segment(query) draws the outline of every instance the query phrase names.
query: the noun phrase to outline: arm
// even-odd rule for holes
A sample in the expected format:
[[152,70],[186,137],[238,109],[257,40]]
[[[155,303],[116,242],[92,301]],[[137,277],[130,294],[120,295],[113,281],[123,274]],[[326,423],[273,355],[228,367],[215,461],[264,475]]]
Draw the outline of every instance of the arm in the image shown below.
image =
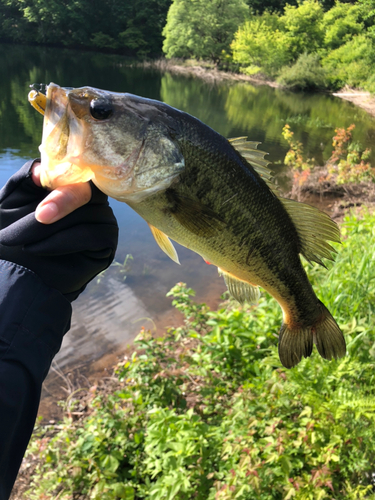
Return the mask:
[[6,500],[9,496],[33,429],[38,409],[42,384],[47,374],[54,356],[59,351],[63,336],[70,328],[71,304],[59,291],[45,286],[41,279],[35,274],[22,266],[0,259],[0,500]]
[[[88,203],[69,214],[82,203],[84,198],[73,196],[65,190],[49,193],[35,184],[35,168],[31,175],[32,161],[12,177],[0,192],[0,500],[8,499],[33,428],[38,408],[42,383],[46,376],[53,358],[60,348],[63,336],[69,330],[71,313],[71,302],[81,293],[89,281],[112,262],[117,243],[117,223],[108,204],[106,196],[94,187],[87,184],[83,189],[93,191]],[[56,222],[52,224],[42,224],[36,220],[35,212],[48,205],[51,200],[57,205],[58,213],[52,214]],[[76,188],[71,186],[74,193]]]

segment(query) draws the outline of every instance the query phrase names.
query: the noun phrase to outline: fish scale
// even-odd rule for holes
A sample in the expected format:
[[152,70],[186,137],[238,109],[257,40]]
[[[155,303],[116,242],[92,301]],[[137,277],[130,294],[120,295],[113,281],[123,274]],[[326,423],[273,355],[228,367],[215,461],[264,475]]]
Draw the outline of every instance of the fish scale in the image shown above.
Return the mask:
[[320,355],[327,359],[343,357],[345,353],[345,341],[339,327],[327,309],[316,296],[300,261],[300,255],[324,265],[322,258],[332,259],[334,250],[327,241],[339,241],[338,227],[327,215],[312,207],[279,197],[263,153],[257,149],[257,143],[249,142],[244,137],[227,140],[194,117],[160,102],[136,96],[91,88],[69,89],[49,84],[46,96],[34,92],[28,97],[37,110],[45,114],[42,143],[42,184],[49,188],[90,179],[106,194],[126,203],[147,221],[158,245],[178,264],[178,256],[169,238],[201,255],[205,261],[217,266],[231,294],[240,302],[258,299],[259,286],[270,292],[283,309],[283,321],[279,336],[279,353],[282,364],[290,369],[304,357],[310,356],[315,342]]

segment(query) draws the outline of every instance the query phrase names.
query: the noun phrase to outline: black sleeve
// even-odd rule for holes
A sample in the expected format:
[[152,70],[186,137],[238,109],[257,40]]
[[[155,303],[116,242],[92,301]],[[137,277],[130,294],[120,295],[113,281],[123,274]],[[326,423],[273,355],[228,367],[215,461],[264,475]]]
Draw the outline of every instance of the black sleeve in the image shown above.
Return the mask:
[[52,360],[60,348],[63,336],[70,328],[71,306],[68,300],[57,290],[47,287],[39,277],[31,271],[19,265],[0,259],[0,500],[8,500],[34,426],[40,399],[41,387],[50,367]]

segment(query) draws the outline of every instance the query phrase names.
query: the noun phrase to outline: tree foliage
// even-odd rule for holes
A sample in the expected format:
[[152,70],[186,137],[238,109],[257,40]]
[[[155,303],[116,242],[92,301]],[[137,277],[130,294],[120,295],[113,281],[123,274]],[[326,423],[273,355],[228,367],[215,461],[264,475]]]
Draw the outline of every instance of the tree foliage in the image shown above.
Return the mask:
[[324,12],[322,7],[317,0],[305,0],[296,7],[291,5],[285,7],[284,15],[280,17],[280,22],[284,27],[284,29],[289,39],[290,43],[289,49],[292,56],[296,58],[303,52],[309,53],[314,51],[321,46],[324,36],[321,24]]
[[[260,71],[272,77],[279,77],[279,81],[291,88],[317,89],[326,87],[334,89],[347,85],[365,88],[375,92],[375,60],[373,56],[375,39],[375,0],[360,0],[356,2],[337,2],[325,11],[329,2],[320,2],[316,0],[304,0],[295,5],[286,5],[282,14],[265,12],[261,15],[255,15],[237,30],[232,43],[233,59],[244,73],[253,74]],[[309,59],[305,57],[309,54],[315,55]]]
[[328,53],[322,60],[323,66],[327,69],[332,86],[340,88],[346,84],[355,87],[363,87],[375,91],[375,83],[373,75],[375,69],[374,42],[363,33],[354,37],[336,49]]
[[343,4],[345,3],[338,2],[334,7],[325,13],[323,17],[322,28],[324,32],[324,46],[328,49],[335,49],[342,45],[356,35],[362,32],[364,28],[363,22],[361,20],[362,11],[359,5]]
[[169,10],[166,25],[163,31],[164,39],[163,50],[167,58],[178,57],[187,58],[192,57],[211,60],[217,64],[223,58],[223,51],[228,51],[229,46],[238,27],[246,18],[249,10],[244,0],[174,0]]
[[161,52],[162,38],[161,33],[171,0],[129,0],[125,2],[109,0],[78,0],[71,2],[64,0],[0,0],[0,39],[28,43],[36,43],[60,45],[70,47],[84,47],[104,49],[136,55],[157,54]]
[[289,37],[282,28],[279,17],[275,14],[266,13],[261,16],[254,16],[239,28],[231,45],[233,53],[233,60],[244,68],[243,72],[249,74],[253,74],[265,67],[267,74],[276,74],[280,68],[291,60]]

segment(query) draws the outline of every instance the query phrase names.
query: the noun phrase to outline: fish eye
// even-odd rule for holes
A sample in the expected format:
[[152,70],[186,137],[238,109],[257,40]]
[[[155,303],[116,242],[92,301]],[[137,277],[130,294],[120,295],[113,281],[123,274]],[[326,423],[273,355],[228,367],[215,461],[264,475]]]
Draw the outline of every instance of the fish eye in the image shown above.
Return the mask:
[[112,115],[113,111],[113,110],[112,106],[110,102],[104,99],[93,99],[90,103],[90,113],[93,118],[97,120],[104,120],[108,118]]

